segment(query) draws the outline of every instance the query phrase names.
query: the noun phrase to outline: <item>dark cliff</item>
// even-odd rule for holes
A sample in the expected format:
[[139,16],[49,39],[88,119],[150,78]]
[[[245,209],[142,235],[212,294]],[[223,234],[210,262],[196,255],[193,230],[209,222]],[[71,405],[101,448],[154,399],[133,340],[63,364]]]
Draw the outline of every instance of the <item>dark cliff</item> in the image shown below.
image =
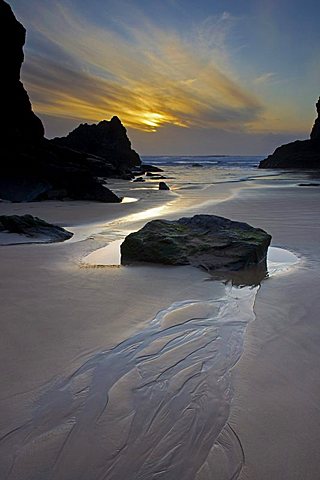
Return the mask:
[[[139,156],[132,149],[124,127],[116,117],[110,122],[101,122],[96,126],[98,131],[104,130],[104,142],[101,135],[95,137],[94,149],[92,135],[84,135],[82,125],[80,134],[87,143],[86,148],[73,150],[72,141],[69,146],[60,142],[53,142],[44,138],[44,129],[41,121],[34,113],[27,93],[20,79],[20,72],[24,57],[23,49],[26,35],[25,29],[16,19],[10,7],[4,0],[0,0],[0,47],[2,62],[0,101],[2,108],[3,120],[1,130],[1,160],[0,199],[15,201],[34,201],[48,199],[67,199],[92,200],[106,202],[120,202],[119,198],[105,186],[102,177],[114,176],[121,172],[128,171],[131,167],[140,163]],[[102,153],[102,157],[97,154]]]
[[320,97],[316,105],[318,116],[311,131],[310,140],[295,141],[281,146],[276,149],[273,154],[270,155],[259,163],[259,168],[267,168],[304,169],[319,169],[320,167]]
[[25,42],[26,32],[25,28],[16,19],[9,5],[2,0],[0,2],[0,51],[2,67],[1,70],[1,104],[3,123],[1,130],[2,143],[18,139],[26,141],[37,141],[43,138],[44,134],[44,129],[41,120],[33,113],[29,97],[20,80],[20,70],[24,59],[23,48]]

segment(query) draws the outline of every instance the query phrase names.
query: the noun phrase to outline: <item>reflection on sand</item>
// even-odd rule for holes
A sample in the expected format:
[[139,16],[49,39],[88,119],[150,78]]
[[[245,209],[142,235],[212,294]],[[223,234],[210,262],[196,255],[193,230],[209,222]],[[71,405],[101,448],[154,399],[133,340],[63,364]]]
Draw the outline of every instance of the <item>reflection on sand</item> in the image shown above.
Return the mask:
[[[241,441],[228,421],[232,396],[231,372],[241,355],[246,327],[255,317],[253,306],[259,286],[239,288],[226,284],[224,296],[201,301],[194,299],[173,303],[157,313],[146,328],[112,348],[95,354],[70,376],[59,380],[46,387],[36,400],[31,419],[0,439],[8,454],[5,478],[13,480],[49,478],[53,480],[119,480],[128,479],[147,480],[151,479],[174,480],[181,477],[185,480],[229,480],[238,478],[244,459]],[[288,265],[284,260],[293,261],[292,254],[277,249],[272,256],[275,274],[284,272]]]
[[121,203],[131,203],[135,202],[139,200],[138,198],[130,197],[123,197],[121,201]]

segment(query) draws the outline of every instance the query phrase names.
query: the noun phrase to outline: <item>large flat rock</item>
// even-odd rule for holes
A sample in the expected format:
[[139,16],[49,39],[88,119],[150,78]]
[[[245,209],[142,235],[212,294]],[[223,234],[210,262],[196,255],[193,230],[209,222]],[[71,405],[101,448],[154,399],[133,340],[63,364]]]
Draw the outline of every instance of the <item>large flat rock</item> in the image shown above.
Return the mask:
[[204,268],[209,271],[236,271],[249,266],[265,262],[268,247],[272,237],[262,229],[255,228],[245,223],[236,222],[225,218],[211,215],[196,215],[191,218],[182,218],[176,221],[160,220],[154,220],[146,224],[142,229],[127,236],[121,247],[121,263],[126,265],[136,262],[148,262],[172,265],[192,265]]

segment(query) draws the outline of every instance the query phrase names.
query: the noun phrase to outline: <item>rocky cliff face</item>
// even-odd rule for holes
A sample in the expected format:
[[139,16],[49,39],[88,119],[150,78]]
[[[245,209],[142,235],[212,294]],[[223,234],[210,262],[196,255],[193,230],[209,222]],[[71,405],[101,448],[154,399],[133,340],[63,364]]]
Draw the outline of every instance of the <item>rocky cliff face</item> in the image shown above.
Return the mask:
[[320,97],[316,105],[318,117],[315,121],[309,140],[291,142],[291,143],[280,146],[270,155],[259,163],[259,168],[268,168],[303,169],[319,169],[320,167]]
[[23,48],[25,41],[26,32],[24,27],[17,21],[9,5],[2,0],[0,2],[0,17],[1,27],[0,31],[1,73],[2,94],[1,103],[2,117],[4,121],[2,129],[2,141],[8,142],[19,139],[33,142],[42,139],[44,135],[44,129],[41,120],[33,113],[29,97],[20,80],[20,70],[24,59]]
[[103,120],[97,124],[87,125],[89,124],[81,124],[74,130],[65,137],[56,138],[51,141],[55,144],[98,156],[105,159],[105,161],[113,165],[117,171],[124,172],[140,165],[141,161],[139,155],[131,148],[131,144],[124,127],[118,117],[114,116],[110,121]]
[[[140,162],[139,156],[132,150],[124,128],[116,117],[110,122],[102,122],[96,126],[98,131],[102,130],[109,133],[94,136],[96,143],[94,148],[91,134],[85,135],[83,126],[73,137],[82,136],[87,143],[81,152],[73,150],[72,141],[69,147],[56,144],[44,138],[44,129],[41,121],[33,112],[29,98],[20,80],[20,70],[24,59],[23,48],[26,32],[24,28],[16,19],[9,5],[5,1],[0,0],[0,46],[2,65],[1,78],[0,103],[2,108],[1,155],[0,199],[15,201],[33,201],[49,199],[66,199],[92,200],[106,202],[120,202],[119,198],[104,185],[104,181],[97,177],[115,176],[118,172],[117,167],[122,161],[124,166],[122,171]],[[108,150],[108,155],[100,157],[93,152],[104,153]],[[108,149],[106,145],[99,143],[103,138],[108,145]]]

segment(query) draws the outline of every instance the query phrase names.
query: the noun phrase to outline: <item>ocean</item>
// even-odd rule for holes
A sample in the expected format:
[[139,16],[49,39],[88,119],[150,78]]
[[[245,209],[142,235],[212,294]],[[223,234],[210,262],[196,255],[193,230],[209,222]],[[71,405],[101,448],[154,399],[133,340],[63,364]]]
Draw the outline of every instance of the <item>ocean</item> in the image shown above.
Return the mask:
[[235,155],[236,156],[223,155],[190,156],[183,155],[179,156],[142,156],[143,163],[149,164],[168,166],[170,165],[190,167],[195,164],[201,165],[204,167],[209,167],[213,166],[216,168],[250,168],[254,169],[260,164],[258,163],[266,157],[264,156],[243,156]]
[[166,178],[170,185],[170,181],[179,186],[195,184],[204,186],[210,184],[245,181],[265,175],[265,171],[258,169],[259,161],[266,157],[260,156],[229,156],[225,155],[195,156],[187,156],[142,156],[142,162],[146,164],[151,164],[157,166],[163,170]]

